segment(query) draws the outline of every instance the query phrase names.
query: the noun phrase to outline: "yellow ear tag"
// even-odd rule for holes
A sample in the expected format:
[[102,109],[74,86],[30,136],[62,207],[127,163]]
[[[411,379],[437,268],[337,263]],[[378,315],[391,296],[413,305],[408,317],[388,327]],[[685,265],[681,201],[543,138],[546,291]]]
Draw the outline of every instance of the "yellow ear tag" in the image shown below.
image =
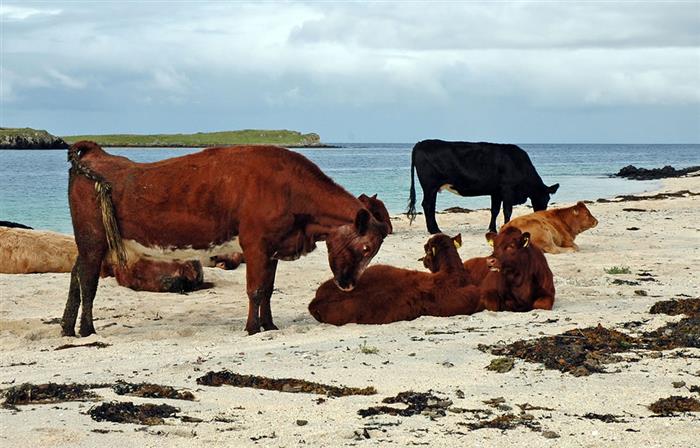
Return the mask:
[[461,245],[458,241],[454,240],[453,241],[453,242],[456,248],[458,249],[462,246]]
[[487,241],[489,245],[489,246],[494,247],[494,242],[491,238],[491,240],[487,240]]
[[525,240],[523,244],[523,247],[528,247],[529,243],[530,243],[530,239],[529,238],[525,238]]
[[434,257],[436,254],[436,248],[434,247],[430,248],[432,249],[432,253]]

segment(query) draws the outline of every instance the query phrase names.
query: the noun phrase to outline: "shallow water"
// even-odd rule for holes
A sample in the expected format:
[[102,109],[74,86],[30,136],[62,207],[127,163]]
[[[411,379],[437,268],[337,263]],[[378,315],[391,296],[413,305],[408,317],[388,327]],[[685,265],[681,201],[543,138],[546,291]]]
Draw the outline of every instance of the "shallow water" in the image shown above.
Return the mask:
[[[608,177],[624,166],[631,164],[639,167],[652,168],[670,165],[679,168],[700,164],[700,144],[678,145],[522,144],[545,183],[549,185],[559,182],[560,188],[551,201],[556,204],[647,191],[658,187],[658,181],[634,181]],[[23,150],[19,151],[0,151],[0,220],[16,221],[36,228],[73,233],[67,201],[67,182],[68,164],[64,150]],[[377,193],[392,214],[404,212],[407,204],[410,184],[410,156],[413,143],[381,144],[341,144],[342,148],[312,148],[296,150],[318,164],[323,171],[355,195]],[[135,148],[107,148],[110,153],[122,155],[139,162],[149,162],[199,151],[201,149]],[[444,192],[438,196],[438,210],[453,206],[469,208],[489,207],[489,197],[463,198]],[[416,183],[418,208],[422,199],[421,187]]]

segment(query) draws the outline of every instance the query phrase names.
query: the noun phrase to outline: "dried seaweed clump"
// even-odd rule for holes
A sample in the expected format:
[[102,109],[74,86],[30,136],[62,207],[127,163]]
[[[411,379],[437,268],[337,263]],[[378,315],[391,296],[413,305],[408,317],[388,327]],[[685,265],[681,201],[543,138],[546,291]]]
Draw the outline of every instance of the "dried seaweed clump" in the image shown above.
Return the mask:
[[525,413],[517,414],[508,413],[493,418],[489,420],[479,420],[473,423],[463,423],[471,430],[475,430],[489,428],[504,430],[514,429],[518,427],[526,427],[536,432],[541,432],[541,424],[535,420],[533,415]]
[[536,362],[544,364],[547,368],[568,372],[576,376],[582,376],[597,372],[604,372],[602,364],[617,361],[611,354],[627,351],[634,345],[635,338],[614,330],[610,330],[600,325],[596,327],[570,330],[560,335],[550,336],[531,340],[517,341],[506,346],[479,346],[483,350],[490,350],[492,354],[502,356],[515,356],[530,362]]
[[696,298],[692,299],[676,299],[665,301],[661,301],[654,304],[649,311],[652,314],[658,314],[677,315],[684,314],[688,316],[696,316],[700,315],[700,298]]
[[99,397],[95,394],[87,390],[89,386],[78,384],[63,384],[49,383],[36,385],[28,383],[25,383],[20,385],[12,387],[3,392],[5,399],[3,406],[9,408],[13,408],[17,405],[54,403],[70,401],[79,401],[92,400]]
[[190,391],[179,391],[173,387],[147,383],[142,383],[136,384],[120,381],[119,381],[111,387],[117,395],[126,395],[150,398],[164,398],[186,400],[194,401],[195,397]]
[[673,415],[677,412],[700,412],[700,401],[694,398],[678,396],[672,396],[668,398],[660,399],[648,406],[649,409],[656,414],[667,416]]
[[398,408],[387,406],[376,406],[359,410],[358,414],[363,417],[372,416],[382,414],[395,415],[407,417],[419,414],[424,414],[433,417],[442,417],[446,415],[446,411],[452,404],[451,400],[439,397],[429,392],[425,393],[419,393],[410,391],[400,393],[394,397],[388,397],[382,400],[383,403],[392,404],[400,403],[407,405],[405,408]]
[[685,347],[700,348],[700,314],[695,316],[684,318],[677,322],[671,322],[655,330],[649,332],[645,332],[640,338],[640,348],[644,348],[650,350],[667,350]]
[[251,375],[243,375],[224,370],[225,371],[215,372],[211,371],[196,380],[197,384],[211,386],[218,386],[225,384],[237,387],[244,387],[293,393],[311,393],[332,396],[336,397],[354,395],[373,395],[377,393],[375,387],[357,388],[340,386],[332,386],[298,379],[286,378],[277,379]]
[[106,402],[90,409],[89,413],[92,418],[97,421],[107,421],[121,423],[130,423],[148,425],[156,425],[163,424],[165,418],[172,417],[179,412],[178,408],[164,404],[157,405],[153,404],[146,404],[136,405],[131,402]]

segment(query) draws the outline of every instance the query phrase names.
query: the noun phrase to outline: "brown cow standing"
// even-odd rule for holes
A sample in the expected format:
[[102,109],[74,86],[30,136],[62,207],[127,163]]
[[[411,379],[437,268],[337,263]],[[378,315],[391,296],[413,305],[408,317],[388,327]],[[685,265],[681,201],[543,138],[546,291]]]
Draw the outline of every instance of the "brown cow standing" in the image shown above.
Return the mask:
[[[516,228],[504,228],[498,235],[492,232],[486,233],[486,239],[495,249],[490,257],[477,257],[464,261],[467,284],[479,286],[481,293],[481,303],[479,308],[494,311],[529,311],[533,309],[544,309],[551,310],[554,302],[555,292],[552,273],[541,250],[530,243],[530,234],[521,232]],[[429,254],[423,260],[425,267],[435,273],[434,263]]]
[[71,165],[69,184],[69,202],[79,256],[72,271],[70,288],[62,322],[63,334],[73,336],[78,310],[82,300],[80,335],[86,336],[94,333],[92,310],[102,260],[109,255],[124,265],[136,254],[147,259],[178,261],[197,259],[208,260],[213,256],[243,252],[247,265],[246,275],[249,307],[246,329],[250,334],[277,328],[273,322],[270,303],[278,260],[293,260],[314,250],[316,241],[326,241],[330,266],[337,286],[342,289],[351,290],[382,243],[387,233],[386,225],[375,220],[358,200],[326,176],[318,167],[298,153],[274,146],[249,146],[207,149],[197,153],[152,163],[135,163],[126,158],[107,154],[96,143],[83,141],[72,145],[68,152]]
[[574,242],[575,237],[580,233],[596,226],[598,222],[583,202],[579,201],[575,206],[536,212],[516,218],[504,225],[501,230],[510,227],[518,228],[523,232],[529,232],[533,243],[545,252],[553,254],[578,251],[578,247]]
[[425,245],[426,257],[429,253],[436,273],[431,273],[409,270],[383,265],[376,265],[368,268],[353,291],[349,292],[338,291],[330,280],[322,284],[318,289],[315,297],[309,305],[309,311],[318,321],[335,325],[343,325],[348,323],[371,324],[384,324],[398,321],[411,320],[421,316],[450,316],[474,313],[479,310],[479,289],[474,286],[467,286],[467,277],[453,240],[444,234],[435,234]]

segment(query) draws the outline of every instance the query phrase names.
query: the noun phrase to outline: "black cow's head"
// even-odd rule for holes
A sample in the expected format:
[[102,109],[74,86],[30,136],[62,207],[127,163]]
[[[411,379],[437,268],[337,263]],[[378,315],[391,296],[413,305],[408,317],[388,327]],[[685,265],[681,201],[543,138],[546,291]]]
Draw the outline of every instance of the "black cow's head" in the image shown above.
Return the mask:
[[328,250],[329,264],[334,275],[334,282],[341,290],[348,291],[354,289],[357,281],[364,271],[371,260],[378,251],[384,239],[388,233],[388,228],[386,224],[378,221],[366,209],[362,208],[357,213],[354,223],[338,227],[329,234],[326,240]]
[[551,196],[559,189],[559,183],[549,186],[543,184],[541,189],[539,189],[531,195],[531,201],[534,211],[546,210],[549,203]]

